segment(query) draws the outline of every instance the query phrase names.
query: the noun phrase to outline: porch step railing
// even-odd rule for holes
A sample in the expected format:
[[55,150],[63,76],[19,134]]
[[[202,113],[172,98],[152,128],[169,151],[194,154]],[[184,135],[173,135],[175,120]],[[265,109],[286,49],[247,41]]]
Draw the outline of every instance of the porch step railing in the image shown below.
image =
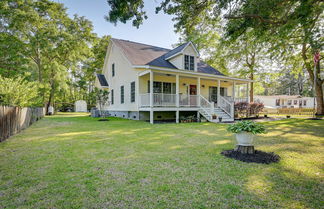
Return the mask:
[[211,102],[206,99],[206,98],[201,95],[199,95],[199,99],[200,105],[199,113],[203,115],[208,121],[212,121],[212,116],[214,113],[214,102]]
[[228,99],[222,96],[220,96],[218,103],[219,103],[218,106],[231,117],[234,117],[234,102],[229,101]]

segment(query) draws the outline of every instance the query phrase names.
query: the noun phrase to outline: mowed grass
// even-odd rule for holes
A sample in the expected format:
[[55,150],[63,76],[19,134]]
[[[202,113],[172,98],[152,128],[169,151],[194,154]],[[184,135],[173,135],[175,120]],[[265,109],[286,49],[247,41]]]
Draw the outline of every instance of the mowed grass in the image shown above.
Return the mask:
[[199,123],[171,124],[151,124],[144,122],[111,118],[109,122],[100,122],[96,119],[80,114],[63,114],[44,118],[19,134],[0,144],[0,208],[324,208],[324,185],[323,181],[324,143],[324,120],[318,121],[291,119],[269,122],[264,122],[270,133],[256,137],[256,149],[278,153],[282,158],[281,163],[267,165],[241,162],[223,157],[220,151],[233,148],[235,143],[232,135],[226,132],[227,124]]

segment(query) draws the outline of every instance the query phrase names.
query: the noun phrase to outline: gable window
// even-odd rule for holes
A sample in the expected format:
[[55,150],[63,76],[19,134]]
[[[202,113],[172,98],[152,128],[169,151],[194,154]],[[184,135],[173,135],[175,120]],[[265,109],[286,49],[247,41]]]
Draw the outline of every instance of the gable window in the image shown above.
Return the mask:
[[116,76],[115,75],[115,64],[113,62],[112,67],[112,77]]
[[114,90],[112,88],[111,93],[111,103],[113,106],[114,102]]
[[194,57],[192,56],[190,56],[190,61],[189,70],[194,71]]
[[131,86],[130,90],[131,89],[130,94],[131,100],[130,98],[131,102],[135,102],[135,82],[131,82]]
[[122,105],[124,102],[124,86],[121,86],[120,89],[121,103]]
[[188,70],[194,71],[194,67],[195,65],[194,60],[194,56],[184,55],[184,67],[187,71]]
[[184,56],[185,61],[184,65],[185,64],[184,68],[187,70],[189,70],[189,56],[187,55]]

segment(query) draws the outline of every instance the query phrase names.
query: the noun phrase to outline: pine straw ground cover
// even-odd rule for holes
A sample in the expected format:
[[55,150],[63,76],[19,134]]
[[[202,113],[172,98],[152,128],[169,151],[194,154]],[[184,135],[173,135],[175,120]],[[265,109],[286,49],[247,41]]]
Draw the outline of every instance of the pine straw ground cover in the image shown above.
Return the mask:
[[17,135],[0,144],[0,208],[319,208],[323,207],[324,186],[323,179],[324,145],[324,120],[316,121],[298,119],[264,122],[269,131],[267,135],[256,137],[256,149],[268,152],[275,152],[281,156],[280,162],[267,165],[243,162],[224,157],[219,152],[235,147],[233,135],[226,132],[227,124],[197,123],[171,124],[158,124],[154,125],[144,122],[110,118],[106,123],[81,114],[62,114],[43,119]]

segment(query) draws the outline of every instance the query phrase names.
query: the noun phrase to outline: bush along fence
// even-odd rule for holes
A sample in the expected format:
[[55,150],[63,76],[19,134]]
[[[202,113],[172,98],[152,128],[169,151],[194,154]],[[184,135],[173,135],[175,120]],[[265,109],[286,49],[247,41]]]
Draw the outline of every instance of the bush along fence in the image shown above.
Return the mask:
[[33,108],[25,107],[27,108],[14,107],[0,106],[0,142],[1,142],[13,135],[28,127],[35,122],[45,116],[45,109],[43,108]]
[[315,111],[314,108],[285,108],[269,109],[265,108],[263,111],[264,114],[267,114],[272,115],[270,114],[279,115],[284,115],[301,116],[310,116],[314,115]]

